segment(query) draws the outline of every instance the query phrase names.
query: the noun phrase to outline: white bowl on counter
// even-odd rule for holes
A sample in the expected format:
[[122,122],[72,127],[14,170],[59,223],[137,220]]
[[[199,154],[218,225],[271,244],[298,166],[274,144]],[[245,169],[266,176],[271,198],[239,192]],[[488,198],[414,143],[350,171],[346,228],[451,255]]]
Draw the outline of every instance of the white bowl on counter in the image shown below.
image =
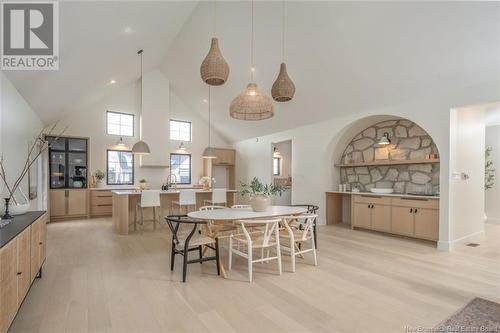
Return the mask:
[[394,189],[392,188],[373,188],[370,190],[372,193],[383,194],[390,194],[394,192]]

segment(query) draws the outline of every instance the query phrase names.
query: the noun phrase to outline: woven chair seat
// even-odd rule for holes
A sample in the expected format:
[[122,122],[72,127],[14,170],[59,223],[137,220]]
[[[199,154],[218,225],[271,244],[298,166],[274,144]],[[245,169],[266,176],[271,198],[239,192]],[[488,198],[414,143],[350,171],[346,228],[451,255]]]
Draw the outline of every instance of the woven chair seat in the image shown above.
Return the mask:
[[[303,235],[303,231],[302,230],[298,230],[292,229],[293,234],[295,242],[300,242],[312,239],[309,233],[306,235],[305,239],[302,239]],[[280,238],[290,239],[290,235],[286,230],[280,233]]]
[[[264,248],[274,246],[276,245],[276,242],[274,238],[270,239],[267,245],[264,245],[263,242],[264,240],[263,235],[257,234],[251,234],[250,236],[252,240],[252,248]],[[248,243],[247,239],[246,238],[243,234],[238,234],[240,235],[235,235],[233,239],[243,243]]]
[[[189,242],[189,246],[192,247],[203,245],[213,244],[215,243],[215,239],[208,236],[202,235],[196,235],[191,238]],[[185,238],[187,238],[187,235],[183,236],[184,235],[179,235],[180,237],[178,245],[182,247],[184,246],[185,242]]]

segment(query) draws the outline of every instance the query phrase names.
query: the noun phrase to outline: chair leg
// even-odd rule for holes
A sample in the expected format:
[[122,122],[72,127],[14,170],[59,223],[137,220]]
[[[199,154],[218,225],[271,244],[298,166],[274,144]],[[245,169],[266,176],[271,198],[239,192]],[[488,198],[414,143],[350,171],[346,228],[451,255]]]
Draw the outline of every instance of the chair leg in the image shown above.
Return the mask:
[[141,228],[142,228],[144,224],[144,210],[141,206],[140,213],[141,211],[141,222],[140,220],[141,224],[140,222]]
[[187,269],[187,265],[189,250],[188,252],[189,247],[187,242],[184,247],[183,265],[183,282],[187,281],[186,280]]
[[215,240],[215,246],[216,258],[217,274],[219,277],[220,273],[220,266],[219,249],[219,242],[217,237]]
[[314,265],[317,266],[317,262],[316,249],[316,243],[314,237],[311,239],[312,243],[313,255],[314,261]]
[[249,243],[247,248],[248,254],[248,266],[249,282],[252,282],[252,270],[253,266],[252,249],[252,245],[253,244]]
[[290,244],[290,252],[292,267],[292,272],[294,272],[295,274],[296,266],[296,262],[295,245],[293,239],[291,239]]
[[[264,248],[261,248],[261,259],[263,259],[264,259]],[[262,260],[261,263],[262,264],[264,264],[264,261]]]
[[279,275],[282,275],[282,269],[281,252],[279,240],[279,226],[277,226],[276,229],[276,248],[278,264],[279,271]]
[[[198,246],[199,254],[199,259],[202,259],[203,255],[203,253],[202,246],[200,245]],[[201,264],[202,264],[201,260],[200,263]]]
[[135,206],[134,217],[134,231],[137,231],[137,205]]
[[175,270],[174,269],[175,257],[175,245],[174,241],[172,241],[171,258],[171,271]]
[[317,230],[316,223],[314,223],[313,226],[313,231],[314,235],[313,233],[314,243],[314,248],[317,249]]
[[156,222],[157,214],[156,207],[153,207],[153,230],[156,230]]
[[232,258],[233,242],[233,238],[231,237],[229,237],[229,245],[228,262],[228,270],[231,270],[232,266]]

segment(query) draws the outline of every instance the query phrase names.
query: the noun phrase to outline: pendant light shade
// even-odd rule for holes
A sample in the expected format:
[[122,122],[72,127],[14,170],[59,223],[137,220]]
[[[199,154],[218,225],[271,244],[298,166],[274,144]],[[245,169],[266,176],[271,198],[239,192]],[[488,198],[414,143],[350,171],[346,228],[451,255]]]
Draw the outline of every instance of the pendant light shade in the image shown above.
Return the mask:
[[134,154],[141,155],[146,155],[150,154],[150,149],[146,142],[142,140],[142,120],[143,98],[143,51],[142,49],[137,52],[140,56],[140,60],[141,82],[141,87],[140,92],[141,92],[140,115],[141,119],[139,123],[139,141],[134,144],[132,149],[132,153]]
[[142,140],[135,143],[132,148],[132,152],[135,154],[150,154],[150,150],[148,145],[143,141]]
[[281,63],[279,75],[278,76],[272,87],[271,93],[274,100],[278,102],[285,102],[289,101],[293,98],[295,91],[295,86],[294,84],[288,75],[285,63]]
[[209,85],[218,86],[223,84],[227,81],[229,73],[229,65],[223,57],[219,48],[218,39],[214,37],[211,41],[211,46],[209,51],[207,55],[201,65],[200,70],[201,77],[204,82]]
[[215,149],[212,147],[208,147],[204,149],[202,156],[203,159],[215,159],[216,157],[215,153]]
[[249,83],[245,91],[244,91],[233,100],[230,106],[230,114],[232,118],[243,120],[262,120],[270,118],[274,116],[274,107],[271,99],[258,90],[256,83]]
[[119,140],[111,149],[113,150],[122,151],[130,151],[130,148],[123,142],[123,138],[121,136]]

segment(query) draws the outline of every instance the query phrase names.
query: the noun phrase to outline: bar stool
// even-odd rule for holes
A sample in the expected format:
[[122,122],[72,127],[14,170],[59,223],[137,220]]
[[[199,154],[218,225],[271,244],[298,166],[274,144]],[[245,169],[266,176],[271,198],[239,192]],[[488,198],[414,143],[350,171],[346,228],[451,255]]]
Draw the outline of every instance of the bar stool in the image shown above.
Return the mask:
[[160,190],[144,190],[141,194],[141,199],[137,203],[135,207],[134,226],[134,230],[137,230],[137,212],[140,208],[140,225],[143,226],[144,224],[144,208],[152,208],[153,212],[153,228],[156,229],[156,218],[158,218],[158,223],[160,220],[160,194]]
[[216,189],[212,189],[212,199],[210,200],[204,200],[204,204],[207,205],[207,204],[212,205],[221,205],[226,206],[227,204],[227,189],[223,188],[214,188]]
[[172,212],[174,206],[178,206],[178,213],[180,213],[181,208],[185,207],[186,211],[186,215],[188,213],[189,209],[190,206],[194,206],[196,209],[196,194],[195,190],[180,190],[179,196],[179,200],[177,201],[172,201],[171,204]]

